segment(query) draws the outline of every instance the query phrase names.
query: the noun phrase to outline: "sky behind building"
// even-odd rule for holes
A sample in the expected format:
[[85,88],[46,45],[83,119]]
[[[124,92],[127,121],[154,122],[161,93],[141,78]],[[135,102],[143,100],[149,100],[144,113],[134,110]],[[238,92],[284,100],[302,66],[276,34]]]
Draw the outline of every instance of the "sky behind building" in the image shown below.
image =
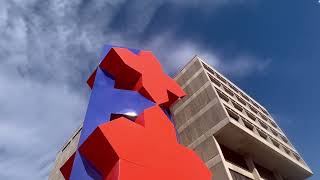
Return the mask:
[[200,3],[196,0],[172,1],[167,0],[153,1],[121,0],[117,1],[57,0],[46,1],[38,0],[5,0],[0,2],[0,160],[0,179],[26,179],[39,180],[47,177],[53,164],[56,153],[81,122],[84,117],[89,94],[85,81],[98,63],[103,44],[112,44],[137,48],[152,50],[169,74],[173,75],[196,54],[205,59],[218,70],[223,73],[269,110],[314,172],[313,180],[320,179],[320,145],[319,120],[320,64],[320,5],[317,0],[266,1],[258,0],[205,0]]

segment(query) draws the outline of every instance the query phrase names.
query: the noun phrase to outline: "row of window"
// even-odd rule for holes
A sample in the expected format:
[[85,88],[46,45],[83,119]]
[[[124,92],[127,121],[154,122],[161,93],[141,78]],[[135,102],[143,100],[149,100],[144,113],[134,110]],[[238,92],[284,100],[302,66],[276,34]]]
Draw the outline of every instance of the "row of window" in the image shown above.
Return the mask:
[[231,169],[229,169],[231,175],[233,180],[252,180],[252,179],[237,172]]
[[[279,138],[284,142],[289,145],[289,142],[287,138],[281,134],[279,133],[274,129],[270,126],[268,126],[265,122],[261,121],[261,119],[256,118],[254,115],[247,111],[245,111],[248,117],[252,120],[258,122],[258,124],[260,124],[262,128],[270,132],[275,136]],[[238,109],[237,105],[233,107],[235,107],[235,108],[242,112],[240,109]],[[233,100],[232,103],[234,103]]]
[[213,83],[220,87],[222,86],[226,93],[228,93],[230,96],[235,97],[236,97],[239,102],[244,106],[250,107],[249,108],[250,110],[261,117],[261,118],[270,123],[273,127],[277,128],[277,126],[275,122],[269,118],[264,114],[260,112],[254,107],[251,105],[246,103],[244,99],[242,99],[239,95],[235,94],[230,90],[232,89],[230,89],[224,85],[222,85],[219,81],[209,74],[208,74],[210,78]]
[[[266,116],[270,116],[268,112],[263,108],[252,100],[246,95],[242,92],[236,87],[227,81],[227,80],[217,73],[211,68],[204,63],[202,63],[205,69],[210,72],[210,73],[214,75],[222,82],[230,87],[232,89],[226,88],[229,92],[233,94],[233,91],[232,93],[231,89],[237,93],[239,93],[235,96],[238,96],[245,105],[247,103],[243,100],[245,99],[248,102],[252,104],[256,108],[252,107],[251,108],[256,110],[253,111],[259,111],[256,109],[258,109],[263,112]],[[213,82],[217,84],[219,86],[222,84],[217,80],[213,78]],[[242,97],[241,99],[239,96],[239,94]],[[248,106],[251,106],[249,103]],[[212,78],[211,76],[210,78]]]
[[71,139],[69,139],[69,140],[66,144],[62,149],[61,151],[63,152],[70,144],[73,139],[81,132],[82,128],[83,127],[80,127],[77,132],[73,135]]
[[[250,169],[249,168],[244,156],[241,154],[237,152],[232,150],[218,142],[223,155],[225,159],[225,160],[234,165],[235,165],[243,170],[248,171],[246,172],[252,173]],[[254,160],[252,160],[254,166],[258,172],[260,177],[266,180],[276,180],[276,177],[272,170],[269,169],[258,163]],[[233,180],[251,180],[251,178],[239,172],[234,170],[229,167],[229,170]],[[282,179],[287,180],[286,178],[282,177]]]
[[[244,156],[226,147],[221,144],[219,144],[220,146],[220,148],[226,161],[227,161],[249,172],[250,172],[250,170],[245,160]],[[275,177],[272,171],[260,165],[253,161],[253,163],[257,170],[261,178],[262,177],[263,179],[274,180],[275,180]],[[229,169],[233,179],[238,180],[249,180],[252,179],[231,169]]]
[[[271,121],[269,121],[263,118],[259,118],[259,116],[255,115],[247,110],[243,105],[241,105],[235,101],[231,99],[223,92],[218,89],[216,89],[220,98],[227,102],[230,102],[230,100],[232,104],[236,109],[245,114],[251,119],[254,121],[259,121],[259,122],[261,125],[265,129],[272,132],[275,136],[280,136],[280,137],[284,142],[288,144],[288,140],[283,136],[280,130],[276,130],[277,128],[276,124]],[[265,123],[266,122],[269,122],[273,127],[270,126]],[[262,121],[263,119],[265,122]]]
[[[266,140],[269,138],[270,139],[272,144],[279,149],[281,149],[285,152],[292,157],[293,157],[299,161],[300,161],[301,158],[300,157],[296,152],[292,151],[283,144],[276,139],[270,136],[263,130],[256,126],[248,120],[237,113],[231,109],[226,105],[225,106],[225,107],[230,117],[236,121],[239,122],[241,117],[242,122],[244,123],[245,127],[254,132],[254,128],[256,129],[260,137],[261,137]],[[269,142],[268,140],[267,142]]]

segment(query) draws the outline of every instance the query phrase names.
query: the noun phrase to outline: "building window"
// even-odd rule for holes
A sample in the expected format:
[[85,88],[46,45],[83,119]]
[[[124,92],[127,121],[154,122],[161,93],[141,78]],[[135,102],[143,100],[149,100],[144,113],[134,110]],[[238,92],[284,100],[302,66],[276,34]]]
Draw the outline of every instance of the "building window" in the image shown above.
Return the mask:
[[223,155],[226,161],[227,161],[233,164],[246,170],[250,170],[249,169],[247,165],[243,156],[228,148],[220,144],[219,144]]
[[252,131],[253,131],[254,127],[248,120],[245,120],[243,121],[245,126]]
[[271,128],[271,132],[276,136],[278,136],[278,134],[275,130]]
[[240,105],[234,101],[232,101],[232,103],[235,108],[241,112],[243,111],[243,108],[240,106],[242,105]]
[[218,86],[219,88],[221,85],[221,83],[211,75],[209,74],[208,74],[211,81],[212,82]]
[[259,129],[258,128],[258,132],[261,137],[265,139],[267,139],[267,134],[261,130]]
[[284,147],[285,152],[289,155],[290,155],[290,150],[288,148]]
[[241,96],[249,102],[250,102],[250,101],[249,97],[244,94],[245,93],[240,92]]
[[268,126],[263,122],[259,120],[260,125],[265,129],[268,130]]
[[238,121],[240,117],[238,114],[229,108],[227,107],[226,109],[230,117],[235,120]]
[[227,80],[223,78],[223,77],[218,74],[216,74],[217,78],[222,81],[222,82],[227,83]]
[[210,72],[210,73],[214,75],[216,73],[211,69],[213,68],[211,68],[207,65],[202,62],[202,64],[206,70]]
[[246,102],[243,100],[245,99],[243,99],[237,95],[236,96],[238,100],[242,105],[246,106]]
[[70,140],[63,148],[61,151],[63,152],[70,144],[71,142]]
[[261,109],[259,105],[253,101],[250,102],[258,109]]
[[280,134],[281,139],[286,143],[288,143],[288,139],[285,137],[281,135]]
[[261,118],[265,121],[268,122],[268,118],[264,115],[260,113]]
[[228,83],[229,87],[235,91],[235,92],[239,92],[239,90],[234,86],[230,83]]
[[249,105],[250,110],[257,114],[258,114],[257,108],[256,110],[253,106]]
[[76,133],[72,138],[73,139],[81,132],[82,128],[83,127],[79,128],[79,129]]
[[260,164],[254,163],[256,168],[259,173],[259,174],[263,179],[270,180],[276,180],[274,176],[273,172],[268,169],[264,167],[259,165]]
[[273,127],[277,128],[277,125],[272,121],[270,121],[270,122]]
[[252,180],[252,179],[237,172],[230,169],[229,170],[233,180]]
[[265,113],[266,115],[270,115],[269,114],[267,111],[260,107],[261,111]]
[[224,90],[231,96],[235,95],[234,94],[228,87],[224,86],[223,85]]
[[247,116],[254,121],[256,120],[256,117],[251,113],[247,111],[246,112]]
[[280,143],[275,140],[276,139],[270,138],[273,144],[274,145],[279,148],[280,148]]
[[220,98],[227,102],[229,101],[229,100],[228,96],[219,90],[217,88],[217,92]]
[[301,158],[300,157],[297,153],[293,152],[294,157],[295,157],[299,162]]

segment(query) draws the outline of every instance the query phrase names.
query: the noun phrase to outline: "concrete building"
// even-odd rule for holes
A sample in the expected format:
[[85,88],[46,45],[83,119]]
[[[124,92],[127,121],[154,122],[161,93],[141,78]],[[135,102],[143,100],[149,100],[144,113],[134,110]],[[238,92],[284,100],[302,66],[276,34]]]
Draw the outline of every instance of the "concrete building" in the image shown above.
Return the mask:
[[48,180],[65,180],[61,172],[60,173],[60,169],[65,162],[69,159],[76,150],[80,139],[81,129],[82,131],[82,126],[80,126],[75,132],[72,136],[66,143],[59,151],[57,154],[55,162],[52,170],[48,178]]
[[203,160],[213,173],[213,179],[218,180],[245,180],[249,179],[262,180],[298,180],[305,179],[313,174],[312,172],[294,147],[266,109],[225,77],[196,56],[176,75],[175,79],[188,95],[174,105],[171,110],[180,139],[180,143],[194,150]]
[[[203,61],[196,56],[176,75],[175,80],[178,82],[188,95],[174,105],[171,110],[180,139],[180,143],[194,150],[203,160],[213,173],[213,180],[248,180],[252,179],[259,180],[301,180],[313,175],[310,169],[266,109],[226,78]],[[63,177],[59,169],[70,156],[75,152],[79,139],[81,131],[81,126],[76,132],[58,153],[54,167],[49,177],[49,180],[62,180]]]

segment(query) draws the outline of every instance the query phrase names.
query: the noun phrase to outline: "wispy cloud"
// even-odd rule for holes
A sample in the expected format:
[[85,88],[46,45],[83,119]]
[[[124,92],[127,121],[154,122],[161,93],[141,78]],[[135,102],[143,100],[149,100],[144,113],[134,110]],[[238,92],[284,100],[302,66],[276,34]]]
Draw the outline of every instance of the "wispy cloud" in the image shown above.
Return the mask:
[[86,100],[81,94],[72,91],[66,86],[54,84],[45,84],[20,78],[20,79],[0,73],[0,128],[0,179],[43,179],[48,173],[48,166],[52,161],[54,156],[66,137],[71,134],[80,123],[84,115],[84,111]]
[[269,66],[272,61],[270,58],[263,59],[255,57],[256,56],[245,54],[240,54],[236,55],[232,58],[225,59],[218,54],[215,50],[202,47],[201,45],[194,41],[190,40],[184,40],[176,41],[171,33],[167,32],[153,38],[150,42],[143,45],[146,49],[147,48],[151,49],[161,61],[167,73],[173,74],[180,68],[188,62],[194,55],[198,55],[205,61],[216,68],[221,72],[235,77],[243,78],[251,74],[256,73],[261,73],[265,71]]
[[[241,75],[247,75],[259,69],[263,70],[268,64],[255,58],[239,57],[227,64],[211,49],[204,48],[191,38],[184,40],[179,40],[175,38],[173,29],[153,37],[145,42],[143,32],[153,19],[152,18],[161,5],[169,3],[181,8],[193,6],[203,9],[236,3],[242,3],[243,0],[222,0],[206,1],[202,4],[195,0],[171,1],[167,0],[157,1],[108,1],[54,0],[50,1],[34,0],[5,0],[0,2],[0,141],[0,179],[30,179],[34,180],[47,178],[49,172],[57,151],[72,132],[82,120],[84,115],[89,92],[85,84],[86,79],[97,63],[102,45],[106,43],[135,47],[154,51],[168,73],[173,73],[196,54],[202,57],[225,72],[237,72]],[[125,28],[117,30],[113,29],[113,24],[120,14],[123,18],[120,22]]]
[[246,55],[240,54],[228,61],[222,61],[222,59],[218,65],[217,63],[217,68],[221,70],[223,73],[228,74],[235,77],[242,78],[255,73],[262,73],[269,67],[272,62],[272,58],[267,58],[261,59],[251,55]]

